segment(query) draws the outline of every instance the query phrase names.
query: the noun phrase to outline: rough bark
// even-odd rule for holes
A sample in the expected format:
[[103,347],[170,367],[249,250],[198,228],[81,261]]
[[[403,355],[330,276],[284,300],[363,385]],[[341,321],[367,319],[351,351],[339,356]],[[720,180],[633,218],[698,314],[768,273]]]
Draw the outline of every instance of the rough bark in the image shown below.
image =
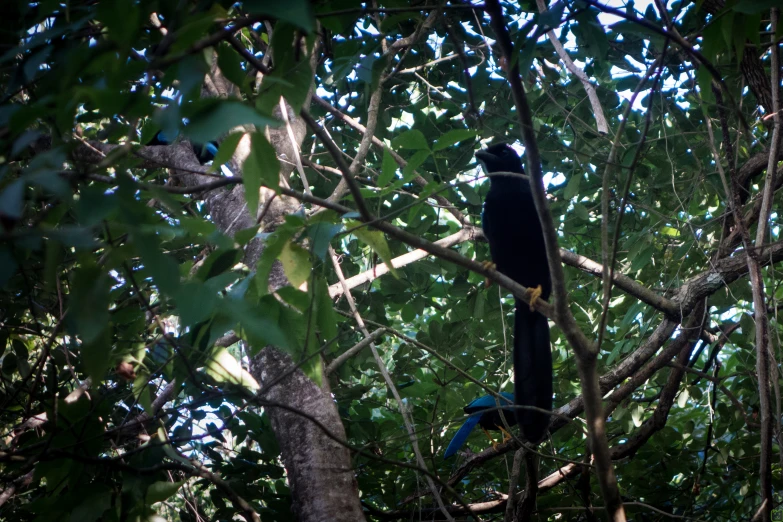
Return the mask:
[[[764,111],[768,114],[773,113],[772,93],[770,81],[759,58],[759,49],[755,47],[745,47],[743,55],[740,61],[740,69],[747,85],[753,93],[760,106],[764,108]],[[725,6],[724,0],[706,0],[702,3],[701,7],[706,13],[714,15],[722,11]]]
[[[336,439],[345,440],[345,432],[329,390],[320,388],[300,370],[289,356],[268,345],[251,360],[250,371],[262,387],[261,398],[273,403],[285,405],[285,409],[271,407],[267,408],[273,430],[280,447],[293,499],[292,509],[299,521],[361,521],[365,519],[359,500],[358,488],[349,451],[324,432],[325,427]],[[231,237],[240,230],[256,225],[257,217],[249,212],[245,199],[244,186],[240,184],[232,188],[210,193],[205,199],[208,210],[219,230]],[[267,208],[260,222],[265,232],[272,232],[290,214],[300,207],[299,201],[283,196],[275,196],[273,191],[262,188],[258,208]],[[265,131],[278,156],[290,160],[295,156],[294,147],[300,147],[306,133],[304,123],[286,106],[295,140],[293,144],[285,126]],[[226,97],[233,95],[232,87],[224,81],[216,67],[209,76],[205,90],[207,95]],[[244,261],[250,268],[255,267],[264,249],[263,241],[257,239],[250,242],[245,250]],[[249,141],[243,139],[237,149],[233,163],[234,175],[241,175],[241,166],[248,153]],[[280,264],[276,263],[270,274],[269,285],[273,291],[288,284]],[[195,186],[212,180],[196,174],[179,172],[185,185]],[[294,169],[292,161],[281,162],[280,180],[285,187]],[[310,59],[314,69],[317,52],[312,52]],[[280,107],[275,115],[280,119]],[[321,426],[313,422],[309,418],[317,420]]]

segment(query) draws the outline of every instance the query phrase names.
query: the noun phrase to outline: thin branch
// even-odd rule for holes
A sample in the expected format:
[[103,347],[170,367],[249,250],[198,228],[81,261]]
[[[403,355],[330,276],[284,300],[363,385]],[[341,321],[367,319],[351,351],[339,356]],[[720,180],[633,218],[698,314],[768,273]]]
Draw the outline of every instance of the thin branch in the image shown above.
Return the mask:
[[[356,205],[363,220],[370,221],[374,219],[367,206],[361,193],[361,189],[355,179],[354,174],[346,163],[341,152],[334,142],[310,115],[303,108],[299,115],[306,123],[322,143],[337,164],[343,175],[343,179],[354,199]],[[336,201],[333,197],[330,202]]]
[[[356,120],[345,114],[318,96],[314,96],[313,101],[334,116],[351,127],[366,135],[366,128]],[[460,211],[448,200],[442,196],[436,195],[431,196],[438,204],[445,208],[461,223],[468,224],[469,222],[466,216]],[[377,147],[388,152],[399,166],[404,169],[408,163],[397,153],[386,145],[383,141],[372,135],[372,143]],[[427,180],[422,177],[418,172],[414,170],[415,176],[412,181],[422,187],[428,185]]]
[[[557,54],[568,70],[577,77],[582,84],[586,92],[593,110],[593,113],[596,119],[596,126],[599,133],[603,135],[608,134],[609,130],[608,124],[601,104],[598,98],[595,87],[590,81],[586,74],[575,64],[566,51],[555,33],[554,28],[546,32],[550,42],[553,46]],[[547,11],[547,7],[544,0],[535,0],[540,14]],[[531,46],[534,43],[530,42]]]
[[[617,213],[617,220],[611,245],[609,239],[609,216],[610,182],[609,177],[615,163],[617,151],[619,147],[620,138],[623,134],[628,117],[638,95],[655,69],[659,67],[662,62],[664,54],[661,54],[639,82],[627,105],[621,122],[615,135],[602,179],[602,193],[601,200],[602,218],[601,229],[602,253],[604,265],[602,277],[603,283],[603,296],[601,317],[599,323],[597,345],[600,349],[604,336],[612,292],[612,282],[614,274],[614,268],[620,233],[622,220],[633,174],[648,132],[652,113],[651,107],[646,111],[645,124],[641,140],[636,148],[636,152],[632,164],[628,169],[628,173],[620,207]],[[656,83],[660,79],[662,68],[656,78]],[[656,87],[654,83],[651,91]]]
[[727,396],[734,406],[736,410],[740,412],[745,420],[746,425],[750,428],[756,429],[760,427],[759,423],[753,421],[747,414],[746,409],[735,395],[722,383],[723,379],[709,375],[709,374],[672,361],[668,366],[676,367],[684,371],[698,376],[715,384],[715,387],[719,389]]
[[[341,295],[346,287],[350,290],[365,283],[368,283],[389,272],[390,270],[387,264],[381,263],[370,269],[346,279],[346,286],[338,282],[329,286],[329,293],[332,298]],[[474,238],[479,231],[473,227],[465,227],[456,233],[434,242],[434,244],[446,248],[448,248],[463,242]],[[424,258],[431,254],[422,249],[417,249],[392,259],[391,263],[394,268],[399,268]]]
[[[773,426],[770,391],[771,348],[764,282],[759,264],[750,254],[748,260],[753,296],[756,339],[756,368],[759,390],[759,407],[761,420],[759,465],[761,505],[759,511],[763,522],[771,520],[774,503],[772,483],[772,440]],[[777,44],[771,47],[771,64],[770,68],[774,122],[770,155],[759,217],[755,246],[760,248],[764,242],[771,209],[773,181],[776,176],[776,160],[781,124],[779,94],[780,65]],[[774,7],[771,11],[771,28],[774,34],[777,29],[779,10]]]
[[324,373],[327,376],[332,373],[342,365],[346,361],[374,342],[379,337],[385,332],[385,328],[378,328],[363,339],[358,343],[341,354],[336,358],[325,368]]
[[[638,283],[631,278],[623,274],[614,273],[612,279],[612,284],[641,301],[664,313],[670,318],[678,320],[681,316],[680,305],[675,301],[660,295],[656,292]],[[583,256],[561,248],[560,252],[563,262],[584,272],[593,275],[597,277],[601,277],[603,272],[603,265]]]
[[[377,88],[371,95],[367,111],[367,125],[364,129],[362,138],[360,142],[359,147],[348,169],[353,179],[359,171],[360,167],[364,164],[374,137],[375,129],[377,125],[378,117],[383,90],[383,83],[379,82]],[[337,202],[345,195],[348,180],[344,177],[338,184],[331,194],[327,199],[330,201]],[[351,191],[356,199],[356,195],[351,187]]]
[[[387,385],[396,401],[406,429],[409,435],[417,464],[423,469],[428,469],[418,445],[418,439],[406,406],[393,382],[386,366],[371,339],[369,345],[377,365]],[[335,271],[343,287],[344,294],[351,310],[352,315],[362,333],[366,339],[370,339],[372,334],[368,331],[358,310],[354,299],[350,291],[347,287],[345,279],[334,249],[330,245],[328,250]],[[428,486],[441,511],[449,522],[453,522],[453,517],[449,514],[434,482],[429,475],[425,475]]]

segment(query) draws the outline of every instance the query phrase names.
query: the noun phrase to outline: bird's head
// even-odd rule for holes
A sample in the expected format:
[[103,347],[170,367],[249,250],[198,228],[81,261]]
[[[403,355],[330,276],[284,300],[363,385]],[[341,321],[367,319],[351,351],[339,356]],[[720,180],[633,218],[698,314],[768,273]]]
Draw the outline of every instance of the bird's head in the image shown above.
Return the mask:
[[509,145],[504,143],[500,143],[479,151],[475,155],[477,159],[483,166],[487,173],[500,172],[505,172],[524,173],[521,159],[515,150]]

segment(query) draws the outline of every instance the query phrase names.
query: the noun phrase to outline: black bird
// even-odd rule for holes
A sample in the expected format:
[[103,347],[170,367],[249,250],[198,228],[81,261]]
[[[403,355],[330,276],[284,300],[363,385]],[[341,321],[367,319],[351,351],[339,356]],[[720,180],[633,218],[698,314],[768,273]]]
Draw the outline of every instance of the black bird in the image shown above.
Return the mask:
[[[543,234],[528,181],[519,176],[507,175],[492,175],[490,179],[490,189],[486,197],[482,217],[482,227],[489,244],[492,259],[498,271],[531,290],[531,297],[548,299],[551,292],[551,281]],[[515,404],[519,406],[533,406],[547,410],[552,410],[552,361],[548,319],[517,298],[515,306],[514,337],[514,360]],[[503,172],[523,174],[524,170],[519,155],[508,144],[497,144],[476,153],[476,157],[488,174]],[[523,433],[530,442],[537,443],[543,439],[549,424],[549,415],[527,409],[517,408],[516,416]]]
[[513,403],[513,393],[500,392],[502,399],[497,399],[493,396],[487,395],[476,399],[464,407],[464,412],[470,416],[455,434],[444,453],[444,458],[448,458],[455,454],[464,444],[470,434],[477,424],[480,425],[495,446],[496,444],[487,430],[501,430],[504,434],[504,442],[513,438],[506,431],[498,409],[498,403],[506,413],[506,419],[510,422],[514,411],[503,407]]

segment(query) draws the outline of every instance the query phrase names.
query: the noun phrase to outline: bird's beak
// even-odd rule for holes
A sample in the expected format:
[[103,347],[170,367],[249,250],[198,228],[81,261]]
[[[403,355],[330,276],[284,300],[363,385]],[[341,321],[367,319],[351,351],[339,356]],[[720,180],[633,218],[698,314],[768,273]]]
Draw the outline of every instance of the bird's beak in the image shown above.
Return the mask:
[[484,163],[489,160],[493,159],[496,157],[491,153],[490,153],[485,150],[481,150],[477,152],[476,151],[475,156],[476,158],[479,162]]

